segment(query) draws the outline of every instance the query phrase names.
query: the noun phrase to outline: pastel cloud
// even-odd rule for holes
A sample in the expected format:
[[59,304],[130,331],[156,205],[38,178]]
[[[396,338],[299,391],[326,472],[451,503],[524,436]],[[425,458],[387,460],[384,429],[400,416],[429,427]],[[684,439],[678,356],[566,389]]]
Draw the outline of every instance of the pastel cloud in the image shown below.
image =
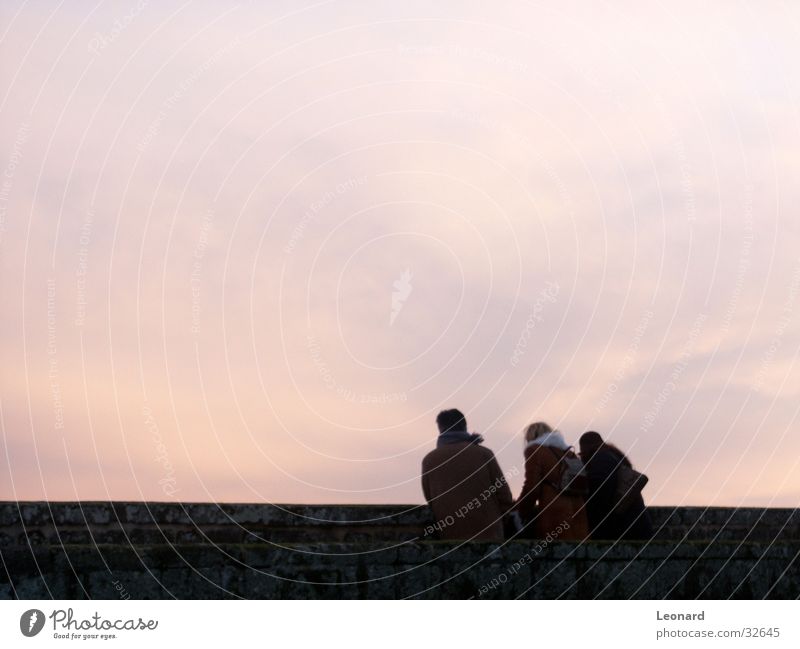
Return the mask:
[[[0,380],[3,444],[2,498],[123,498],[370,502],[419,502],[418,463],[433,441],[435,413],[444,406],[462,406],[508,470],[521,464],[520,428],[534,418],[558,424],[573,441],[588,427],[607,432],[652,476],[651,500],[661,503],[794,504],[800,491],[797,438],[799,223],[796,213],[798,51],[786,5],[769,5],[758,13],[720,5],[666,9],[637,3],[616,12],[579,3],[540,8],[515,3],[503,15],[455,2],[440,5],[351,3],[225,7],[126,5],[55,9],[36,3],[6,7],[0,139],[15,167],[2,203],[2,289],[9,316],[0,323],[0,346],[8,369]],[[393,285],[408,268],[411,289],[391,322]]]

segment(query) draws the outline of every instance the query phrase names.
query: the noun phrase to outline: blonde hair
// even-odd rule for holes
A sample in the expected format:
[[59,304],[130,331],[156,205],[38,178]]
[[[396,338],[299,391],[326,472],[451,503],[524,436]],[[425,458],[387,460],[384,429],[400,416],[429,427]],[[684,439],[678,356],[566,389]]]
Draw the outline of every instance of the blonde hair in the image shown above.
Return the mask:
[[525,430],[525,441],[529,442],[553,431],[550,425],[544,422],[537,422],[529,425]]

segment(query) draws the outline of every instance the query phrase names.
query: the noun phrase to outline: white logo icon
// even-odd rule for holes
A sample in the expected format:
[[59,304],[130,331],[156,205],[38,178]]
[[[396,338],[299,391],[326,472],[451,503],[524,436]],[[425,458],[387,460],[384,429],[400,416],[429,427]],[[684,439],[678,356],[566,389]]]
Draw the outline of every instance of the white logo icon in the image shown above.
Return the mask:
[[392,285],[394,289],[392,293],[390,320],[390,326],[393,325],[403,306],[411,293],[412,289],[411,283],[412,275],[409,269],[405,269],[401,274],[399,278],[394,281]]
[[45,622],[45,617],[43,612],[37,609],[31,609],[22,614],[20,621],[20,630],[25,637],[32,637],[38,634],[44,626]]

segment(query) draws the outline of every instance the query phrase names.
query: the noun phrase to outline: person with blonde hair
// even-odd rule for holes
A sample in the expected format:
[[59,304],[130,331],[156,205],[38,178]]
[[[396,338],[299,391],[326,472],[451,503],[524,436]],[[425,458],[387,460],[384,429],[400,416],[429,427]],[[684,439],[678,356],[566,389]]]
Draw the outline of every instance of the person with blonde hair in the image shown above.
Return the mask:
[[523,487],[515,506],[525,526],[525,535],[541,539],[549,536],[564,540],[584,540],[590,535],[585,507],[587,483],[582,463],[559,431],[552,428],[545,422],[536,422],[525,428],[525,478]]

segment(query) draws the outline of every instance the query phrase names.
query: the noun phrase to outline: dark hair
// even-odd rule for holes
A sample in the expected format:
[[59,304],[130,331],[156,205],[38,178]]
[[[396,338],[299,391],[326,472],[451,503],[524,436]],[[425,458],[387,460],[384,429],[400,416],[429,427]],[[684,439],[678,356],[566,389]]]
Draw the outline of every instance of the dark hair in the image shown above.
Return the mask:
[[582,435],[579,440],[579,445],[581,448],[596,449],[603,445],[603,440],[600,434],[594,431],[589,431]]
[[467,425],[465,416],[457,409],[443,410],[437,416],[436,421],[440,434],[450,431],[467,431]]
[[582,456],[585,455],[584,460],[588,459],[601,449],[609,450],[620,458],[620,462],[628,466],[632,466],[626,455],[614,445],[604,441],[600,434],[594,431],[590,431],[583,434],[579,440],[579,444]]

